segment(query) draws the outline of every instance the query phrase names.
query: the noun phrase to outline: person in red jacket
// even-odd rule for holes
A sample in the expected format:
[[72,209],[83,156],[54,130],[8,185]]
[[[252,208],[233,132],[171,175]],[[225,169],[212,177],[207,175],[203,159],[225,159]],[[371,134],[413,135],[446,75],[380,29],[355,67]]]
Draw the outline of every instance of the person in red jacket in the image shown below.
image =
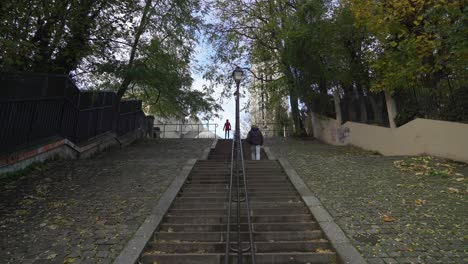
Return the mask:
[[224,125],[223,130],[224,132],[225,130],[225,139],[228,139],[230,135],[231,125],[228,119],[227,119]]

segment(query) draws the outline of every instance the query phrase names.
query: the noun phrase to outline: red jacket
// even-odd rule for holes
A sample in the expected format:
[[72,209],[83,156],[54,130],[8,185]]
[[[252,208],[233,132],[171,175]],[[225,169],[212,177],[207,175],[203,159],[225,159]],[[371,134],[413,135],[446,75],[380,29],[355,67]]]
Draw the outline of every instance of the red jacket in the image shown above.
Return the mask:
[[231,131],[231,124],[228,122],[227,121],[224,125],[223,130],[229,131],[230,129]]

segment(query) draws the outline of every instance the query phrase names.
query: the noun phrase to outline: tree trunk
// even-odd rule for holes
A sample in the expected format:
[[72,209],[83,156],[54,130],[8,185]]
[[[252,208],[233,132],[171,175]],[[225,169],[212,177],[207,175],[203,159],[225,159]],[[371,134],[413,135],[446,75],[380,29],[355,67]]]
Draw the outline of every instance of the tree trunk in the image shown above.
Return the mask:
[[[152,0],[146,0],[145,7],[143,11],[142,17],[140,21],[139,25],[135,33],[135,38],[133,42],[127,67],[130,68],[133,66],[141,35],[142,35],[147,24],[146,22],[149,14],[152,2]],[[132,80],[130,76],[126,75],[123,80],[121,84],[117,93],[118,98],[119,102],[127,90]]]
[[383,113],[382,109],[383,107],[383,101],[381,96],[378,95],[380,94],[371,94],[369,97],[371,105],[373,110],[374,120],[377,124],[383,124]]
[[367,123],[368,119],[367,109],[365,99],[362,85],[358,82],[356,85],[356,92],[360,109],[360,122],[363,123]]

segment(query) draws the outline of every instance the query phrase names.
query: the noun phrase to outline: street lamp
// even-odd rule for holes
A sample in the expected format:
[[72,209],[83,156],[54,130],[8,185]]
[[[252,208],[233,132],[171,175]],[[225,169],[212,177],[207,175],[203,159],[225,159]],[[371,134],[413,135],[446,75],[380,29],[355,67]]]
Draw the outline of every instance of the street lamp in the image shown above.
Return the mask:
[[239,111],[239,104],[240,94],[239,92],[240,82],[242,79],[244,73],[242,69],[238,65],[234,71],[233,70],[232,76],[236,83],[236,91],[234,94],[236,97],[236,118],[235,123],[236,129],[235,134],[236,140],[240,141],[240,130]]
[[234,71],[233,71],[232,75],[235,81],[238,86],[243,76],[244,71],[243,73],[242,67],[241,69],[238,65]]

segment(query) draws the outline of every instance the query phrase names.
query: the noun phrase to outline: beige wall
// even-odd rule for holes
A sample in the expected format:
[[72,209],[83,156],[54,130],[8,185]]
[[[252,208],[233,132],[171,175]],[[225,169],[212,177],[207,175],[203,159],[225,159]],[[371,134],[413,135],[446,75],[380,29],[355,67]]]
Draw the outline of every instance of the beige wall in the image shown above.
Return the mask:
[[460,161],[468,162],[468,124],[424,119],[416,119],[400,127],[394,129],[383,127],[352,122],[347,122],[341,126],[334,119],[326,118],[320,118],[316,115],[311,118],[314,125],[314,136],[327,143],[336,145],[351,144],[368,150],[377,151],[384,155],[410,155],[427,154]]
[[343,137],[340,137],[340,132],[342,128],[337,120],[319,115],[312,112],[312,123],[313,133],[314,137],[318,138],[325,142],[329,144],[337,145],[344,144],[344,140],[339,140]]

